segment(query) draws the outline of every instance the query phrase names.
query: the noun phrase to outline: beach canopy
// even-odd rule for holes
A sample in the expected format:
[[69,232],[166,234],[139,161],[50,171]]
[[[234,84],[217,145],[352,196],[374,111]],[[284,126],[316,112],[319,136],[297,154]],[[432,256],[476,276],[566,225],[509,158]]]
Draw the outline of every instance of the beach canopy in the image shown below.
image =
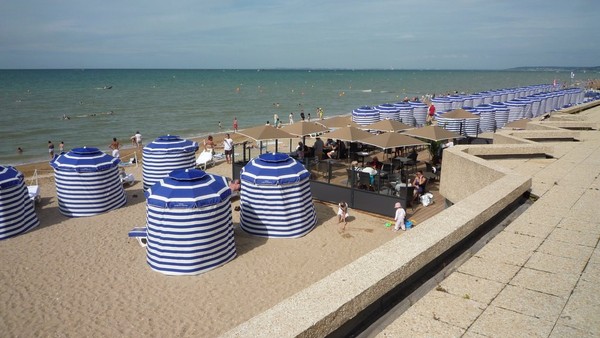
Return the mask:
[[383,149],[387,149],[399,147],[416,146],[425,145],[429,144],[418,139],[405,135],[397,133],[391,132],[386,133],[378,134],[362,140],[361,143],[372,145]]
[[321,133],[329,131],[329,129],[321,124],[314,122],[300,121],[289,125],[285,125],[280,129],[292,135],[299,136],[307,136],[312,134]]
[[97,148],[87,147],[73,149],[66,153],[57,156],[49,163],[54,169],[59,209],[62,214],[69,217],[91,216],[117,209],[126,203],[126,199],[118,168],[119,159],[104,153]]
[[295,136],[281,129],[276,128],[271,125],[261,125],[254,127],[245,129],[237,132],[238,133],[253,139],[256,141],[260,141],[278,139],[293,138]]
[[456,119],[477,119],[481,118],[477,115],[471,113],[463,109],[457,109],[450,111],[441,115],[443,118]]
[[328,128],[333,129],[333,128],[352,127],[359,128],[360,126],[352,121],[351,116],[337,116],[323,120],[317,121],[317,123],[321,124]]
[[370,130],[387,131],[391,131],[395,132],[413,128],[413,127],[396,120],[386,119],[361,127],[361,129]]
[[25,186],[23,174],[13,167],[7,166],[8,167],[0,166],[0,240],[6,239],[26,232],[39,225],[39,221],[35,213],[35,208],[34,203],[29,197],[27,187]]
[[505,124],[503,128],[510,129],[527,129],[527,124],[532,120],[528,119],[519,119]]
[[170,172],[177,169],[195,168],[196,162],[195,153],[199,147],[197,142],[180,138],[179,136],[173,135],[166,135],[159,137],[151,143],[145,146],[142,151],[143,159],[142,165],[143,183],[144,190],[146,190],[162,178],[167,177]]
[[353,127],[342,127],[331,132],[323,135],[323,136],[328,138],[342,140],[342,141],[359,142],[366,138],[370,137],[373,135],[359,128]]
[[148,189],[145,193],[147,200],[147,262],[153,270],[169,275],[194,275],[208,271],[228,262],[236,257],[230,197],[231,191],[225,178],[192,168],[175,170]]
[[75,148],[68,152],[60,155],[51,160],[50,165],[55,169],[62,171],[66,171],[83,173],[87,173],[103,171],[116,167],[122,160],[108,155],[96,148],[80,147],[82,148]]
[[265,153],[251,160],[241,171],[240,218],[240,227],[246,232],[253,235],[264,237],[294,238],[303,236],[310,232],[316,224],[317,219],[310,188],[310,174],[303,165],[286,154],[278,153]]
[[436,141],[459,138],[464,138],[460,134],[447,130],[438,126],[427,126],[419,128],[412,129],[405,131],[404,134],[420,138],[429,140]]

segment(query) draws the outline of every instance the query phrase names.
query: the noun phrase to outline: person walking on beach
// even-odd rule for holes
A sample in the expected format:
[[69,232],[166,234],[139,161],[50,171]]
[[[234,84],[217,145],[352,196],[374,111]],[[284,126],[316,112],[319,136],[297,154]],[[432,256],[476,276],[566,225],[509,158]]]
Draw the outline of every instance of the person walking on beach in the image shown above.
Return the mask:
[[136,147],[140,148],[143,144],[142,143],[142,136],[140,132],[138,131],[136,131],[135,137]]
[[231,164],[232,162],[232,158],[231,158],[233,147],[233,141],[230,137],[230,133],[227,133],[223,142],[224,151],[226,159],[227,164]]
[[338,204],[338,223],[344,222],[344,226],[343,228],[344,230],[347,224],[347,217],[349,216],[348,209],[348,204],[344,201],[343,201]]
[[303,109],[300,114],[301,121],[305,121],[305,115]]
[[406,229],[405,225],[405,221],[406,213],[402,206],[400,202],[396,202],[395,205],[396,212],[395,213],[395,222],[394,231],[398,231],[401,229],[405,231]]
[[50,141],[48,141],[48,150],[50,158],[53,159],[54,157],[54,144]]
[[116,158],[118,158],[120,157],[120,153],[119,151],[120,147],[120,143],[116,140],[118,139],[114,137],[112,142],[109,146],[110,149],[112,149],[112,156]]
[[63,154],[64,152],[64,146],[65,146],[63,141],[61,141],[59,145],[59,150],[60,154]]
[[233,122],[233,127],[234,133],[237,133],[238,129],[238,122],[237,117],[234,117]]
[[290,125],[294,123],[293,117],[293,113],[290,113],[289,116],[289,123]]

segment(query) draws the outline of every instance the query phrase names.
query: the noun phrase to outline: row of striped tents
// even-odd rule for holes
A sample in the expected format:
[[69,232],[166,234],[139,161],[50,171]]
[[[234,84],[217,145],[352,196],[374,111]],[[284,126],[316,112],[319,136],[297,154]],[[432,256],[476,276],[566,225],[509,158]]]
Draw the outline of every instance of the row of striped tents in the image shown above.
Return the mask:
[[0,166],[0,240],[6,239],[26,232],[40,224],[35,212],[34,202],[29,197],[28,191],[24,182],[24,178],[23,174],[13,167],[9,167]]

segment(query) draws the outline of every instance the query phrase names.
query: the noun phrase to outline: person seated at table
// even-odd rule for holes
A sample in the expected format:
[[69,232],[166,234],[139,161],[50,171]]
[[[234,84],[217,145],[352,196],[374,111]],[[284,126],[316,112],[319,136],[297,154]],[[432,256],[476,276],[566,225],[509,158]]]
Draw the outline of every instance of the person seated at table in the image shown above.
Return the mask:
[[296,154],[298,158],[299,159],[303,159],[305,155],[306,150],[306,146],[304,146],[303,142],[298,142],[298,145],[295,150]]
[[377,156],[373,156],[372,160],[367,163],[367,166],[371,167],[377,170],[379,170],[382,168],[383,164],[383,163],[379,161]]
[[338,148],[337,144],[334,144],[332,150],[327,153],[328,158],[330,159],[334,159],[338,158],[339,155]]
[[325,147],[330,149],[334,147],[333,146],[337,143],[336,142],[332,140],[334,139],[328,138],[325,144]]
[[427,180],[424,176],[422,171],[418,170],[414,179],[413,180],[412,184],[415,188],[413,194],[413,201],[418,201],[421,195],[425,193],[425,188]]
[[415,148],[413,146],[412,150],[407,156],[411,161],[416,162],[418,157],[418,153],[417,153]]
[[358,161],[352,161],[350,165],[350,169],[356,171],[363,169],[358,165]]

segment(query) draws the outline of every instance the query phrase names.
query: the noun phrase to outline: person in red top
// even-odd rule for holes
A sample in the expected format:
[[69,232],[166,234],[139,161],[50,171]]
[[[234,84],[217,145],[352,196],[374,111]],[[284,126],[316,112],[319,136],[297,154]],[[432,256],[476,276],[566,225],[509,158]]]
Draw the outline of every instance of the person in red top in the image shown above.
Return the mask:
[[430,102],[428,110],[427,123],[430,124],[431,124],[434,118],[434,117],[436,110],[435,106]]

